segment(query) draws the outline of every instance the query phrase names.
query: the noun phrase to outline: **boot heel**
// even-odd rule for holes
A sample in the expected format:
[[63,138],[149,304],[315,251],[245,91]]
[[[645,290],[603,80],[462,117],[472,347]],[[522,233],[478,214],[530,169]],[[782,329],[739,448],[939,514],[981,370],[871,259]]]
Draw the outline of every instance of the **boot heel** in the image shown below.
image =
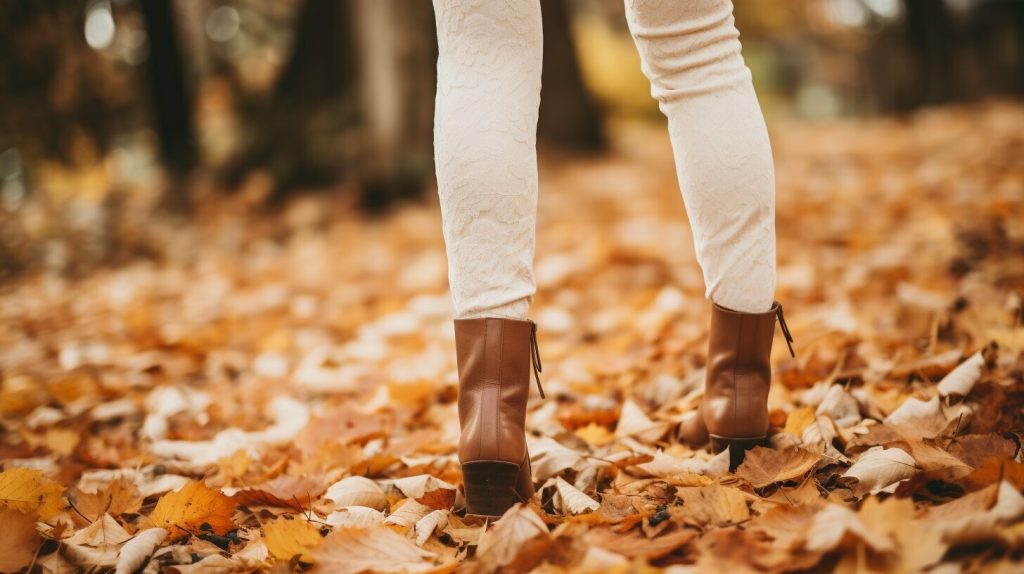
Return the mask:
[[744,460],[746,451],[758,446],[767,446],[767,437],[741,438],[724,437],[712,434],[710,437],[710,441],[713,452],[718,453],[728,449],[730,462],[729,467],[730,472],[734,472],[736,469]]
[[463,479],[466,501],[466,514],[490,518],[499,518],[512,506],[520,500],[516,492],[517,478],[520,465],[501,461],[476,461],[462,464]]

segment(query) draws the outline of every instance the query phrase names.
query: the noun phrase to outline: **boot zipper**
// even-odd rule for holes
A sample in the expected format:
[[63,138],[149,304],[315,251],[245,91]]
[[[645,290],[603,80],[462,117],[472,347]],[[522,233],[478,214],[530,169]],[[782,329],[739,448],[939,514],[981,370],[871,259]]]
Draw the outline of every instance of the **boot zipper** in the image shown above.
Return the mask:
[[540,357],[537,339],[537,327],[536,323],[533,323],[531,333],[531,361],[538,390],[542,399],[546,398],[544,391],[541,385],[540,374],[543,369]]
[[795,358],[795,352],[792,344],[794,340],[784,319],[782,303],[776,303],[776,312],[779,322],[787,343],[791,356]]

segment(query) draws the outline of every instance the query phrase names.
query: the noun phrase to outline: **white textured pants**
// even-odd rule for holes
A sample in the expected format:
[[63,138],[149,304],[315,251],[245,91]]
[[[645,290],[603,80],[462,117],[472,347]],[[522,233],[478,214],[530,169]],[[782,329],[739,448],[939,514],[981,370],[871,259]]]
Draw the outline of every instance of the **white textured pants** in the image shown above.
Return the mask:
[[[435,160],[449,268],[449,279],[457,319],[487,316],[525,318],[535,291],[533,271],[538,183],[535,147],[542,60],[541,14],[538,0],[434,0],[439,47],[435,129]],[[693,234],[696,255],[704,275],[707,297],[720,305],[739,311],[760,312],[770,309],[775,289],[774,171],[766,127],[741,52],[730,0],[626,0],[627,21],[655,98],[667,118],[679,182]]]

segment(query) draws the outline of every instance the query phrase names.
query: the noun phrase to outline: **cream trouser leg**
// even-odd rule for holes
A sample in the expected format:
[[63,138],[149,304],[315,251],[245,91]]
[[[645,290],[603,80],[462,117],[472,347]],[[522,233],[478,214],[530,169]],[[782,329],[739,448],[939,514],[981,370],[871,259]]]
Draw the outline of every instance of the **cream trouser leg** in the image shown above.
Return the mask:
[[[525,318],[535,290],[532,268],[536,219],[537,180],[535,138],[540,86],[542,42],[539,4],[535,1],[434,0],[439,42],[438,85],[435,125],[435,156],[453,300],[457,318],[489,316]],[[775,284],[774,183],[771,152],[765,126],[740,49],[730,0],[626,0],[627,19],[655,97],[668,120],[680,185],[691,223],[698,261],[704,273],[708,299],[738,311],[759,312],[771,307]]]

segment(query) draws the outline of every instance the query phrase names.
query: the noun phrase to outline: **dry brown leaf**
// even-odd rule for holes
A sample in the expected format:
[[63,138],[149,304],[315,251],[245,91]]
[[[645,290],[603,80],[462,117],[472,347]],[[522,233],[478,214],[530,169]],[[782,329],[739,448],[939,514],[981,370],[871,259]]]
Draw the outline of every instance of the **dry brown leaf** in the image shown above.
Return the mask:
[[1009,459],[996,457],[987,457],[982,465],[962,479],[964,486],[972,491],[1006,480],[1020,490],[1024,490],[1024,464]]
[[836,504],[829,504],[817,512],[811,520],[807,535],[805,548],[812,552],[828,552],[840,546],[849,535],[860,540],[873,550],[877,552],[889,552],[895,550],[895,545],[892,539],[884,532],[877,531],[862,522],[859,516],[847,507]]
[[675,495],[683,501],[683,507],[671,507],[672,515],[677,516],[686,523],[702,526],[708,525],[721,526],[743,522],[750,518],[749,503],[749,496],[735,488],[715,484],[711,486],[678,488]]
[[387,498],[382,488],[374,481],[362,476],[349,476],[331,485],[326,491],[323,498],[334,502],[337,507],[356,506],[363,506],[382,511],[387,505]]
[[108,545],[118,546],[131,538],[131,534],[124,529],[121,525],[108,514],[104,514],[101,518],[88,526],[78,531],[72,536],[62,541],[66,544],[91,546],[96,547]]
[[672,528],[650,539],[638,530],[632,530],[627,534],[622,534],[609,527],[599,527],[588,530],[583,537],[587,543],[629,558],[642,558],[648,560],[656,560],[674,552],[694,539],[698,534],[696,530],[685,528]]
[[755,447],[746,453],[743,463],[736,469],[736,475],[749,483],[755,488],[761,488],[777,482],[792,480],[803,476],[819,462],[819,456],[807,450],[797,447],[790,447],[783,450],[778,450],[762,447]]
[[323,539],[320,535],[319,528],[304,519],[290,519],[283,516],[263,525],[264,536],[263,541],[270,553],[275,557],[281,560],[287,561],[297,556],[303,563],[314,563],[310,551],[321,543]]
[[487,571],[491,571],[507,567],[511,570],[525,570],[540,563],[551,539],[547,526],[534,510],[520,503],[513,506],[490,528],[481,535],[478,546],[477,555]]
[[630,400],[626,400],[622,406],[621,413],[615,431],[615,436],[619,438],[633,437],[642,442],[652,444],[659,440],[670,429],[670,423],[666,421],[652,421],[637,404]]
[[33,515],[6,508],[0,508],[0,538],[0,572],[15,572],[31,563],[41,542],[41,538],[36,529],[36,520]]
[[939,396],[944,398],[951,397],[965,397],[970,393],[974,386],[980,379],[985,369],[986,361],[980,349],[947,374],[938,384]]
[[65,506],[65,501],[63,495],[64,488],[55,482],[45,477],[41,471],[34,469],[14,467],[0,472],[0,509],[9,509],[28,514],[35,514],[44,519],[51,517]]
[[414,529],[417,545],[422,546],[430,537],[435,531],[439,531],[445,528],[448,524],[449,510],[434,510],[422,518],[415,524]]
[[157,548],[168,536],[168,531],[163,528],[151,528],[138,533],[122,547],[115,569],[115,574],[131,574],[141,568]]
[[321,572],[335,574],[355,574],[368,571],[388,573],[393,572],[425,572],[433,569],[434,565],[426,560],[433,558],[434,554],[419,548],[412,541],[384,526],[377,525],[365,528],[342,527],[324,539],[322,543],[311,552],[314,562],[313,572]]
[[449,509],[454,505],[456,494],[456,487],[431,475],[418,475],[394,480],[394,484],[405,496],[434,509]]
[[325,486],[322,476],[296,476],[282,475],[264,483],[233,492],[232,497],[238,505],[287,507],[299,510],[308,509],[312,502],[325,492]]
[[560,477],[556,477],[555,482],[555,486],[561,501],[561,505],[568,514],[579,514],[596,511],[600,506],[599,503]]
[[796,549],[802,546],[805,541],[809,531],[811,522],[818,511],[818,507],[804,506],[777,505],[751,521],[748,528],[762,532],[774,540],[775,544],[784,549]]
[[1016,520],[1024,515],[1024,497],[1009,481],[1003,481],[974,492],[948,503],[930,508],[924,517],[928,525],[941,534],[944,541],[951,545],[973,543],[992,539],[998,536],[998,527]]
[[360,506],[349,506],[337,509],[325,518],[325,523],[333,527],[367,527],[376,524],[383,523],[386,517],[382,512],[368,507]]
[[235,501],[217,490],[211,489],[201,481],[192,481],[180,489],[165,495],[159,499],[155,508],[148,518],[148,524],[153,527],[164,528],[169,532],[170,540],[176,540],[188,536],[202,533],[204,524],[208,524],[210,529],[217,534],[223,534],[234,528],[233,516],[236,506]]
[[407,528],[413,527],[417,522],[431,513],[434,509],[413,499],[404,499],[385,520],[385,523]]
[[873,447],[861,455],[854,464],[844,473],[842,478],[851,488],[856,496],[862,496],[867,493],[875,493],[895,488],[895,484],[912,477],[919,471],[914,458],[904,450],[896,448]]
[[72,498],[76,512],[71,514],[73,518],[82,518],[79,513],[89,520],[94,521],[106,514],[118,516],[124,513],[136,513],[142,505],[142,497],[133,483],[125,478],[120,478],[109,483],[95,492],[91,493],[75,491]]

